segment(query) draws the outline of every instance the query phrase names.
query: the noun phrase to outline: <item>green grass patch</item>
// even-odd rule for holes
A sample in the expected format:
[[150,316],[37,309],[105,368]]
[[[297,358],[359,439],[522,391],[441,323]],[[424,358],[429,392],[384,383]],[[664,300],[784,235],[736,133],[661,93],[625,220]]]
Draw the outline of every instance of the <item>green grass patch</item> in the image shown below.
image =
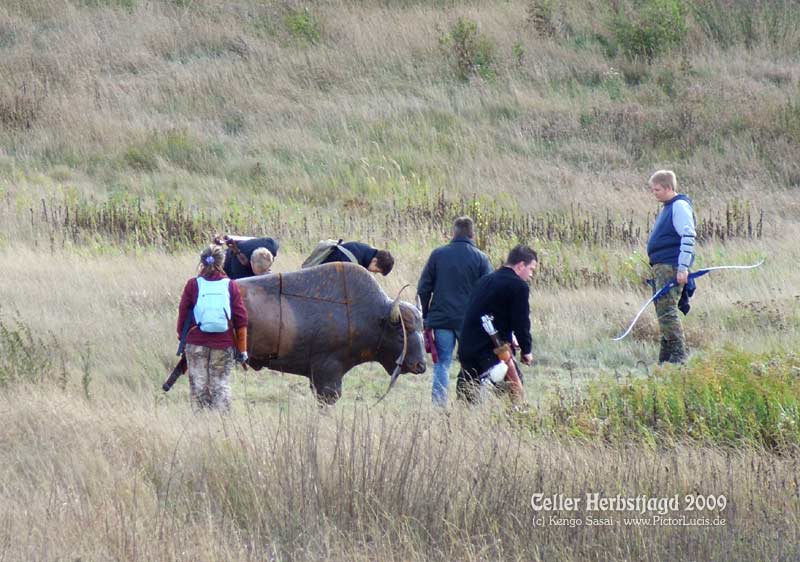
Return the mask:
[[319,15],[312,12],[307,8],[292,10],[284,17],[284,24],[290,36],[299,43],[307,45],[316,45],[320,43],[322,36],[322,24]]
[[213,175],[219,164],[224,158],[224,146],[218,142],[208,143],[194,136],[184,129],[172,129],[164,132],[155,132],[151,134],[144,140],[130,144],[122,155],[122,160],[125,165],[137,171],[152,172],[160,169],[164,162],[191,172]]
[[[13,383],[40,383],[58,378],[66,386],[66,374],[63,361],[64,353],[52,333],[44,335],[38,334],[20,318],[19,312],[0,309],[0,387]],[[60,371],[55,371],[60,360]]]
[[649,441],[691,439],[722,445],[745,444],[779,450],[800,444],[800,357],[794,354],[770,355],[754,355],[740,350],[724,349],[682,367],[668,367],[657,369],[651,377],[620,380],[607,377],[589,384],[586,397],[575,404],[555,406],[555,417],[563,420],[573,434],[589,437],[622,438],[637,438]]

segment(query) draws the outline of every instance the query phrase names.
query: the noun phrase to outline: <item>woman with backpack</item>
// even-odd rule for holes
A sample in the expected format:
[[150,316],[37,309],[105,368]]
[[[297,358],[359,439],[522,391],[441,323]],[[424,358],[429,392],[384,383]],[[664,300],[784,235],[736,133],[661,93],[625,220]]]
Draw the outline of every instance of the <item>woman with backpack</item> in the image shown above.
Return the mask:
[[184,323],[188,323],[185,351],[193,410],[208,408],[224,412],[229,411],[231,399],[229,377],[234,361],[245,363],[247,359],[247,312],[237,284],[226,276],[223,270],[225,251],[222,247],[212,245],[203,250],[200,256],[198,275],[188,280],[182,293],[177,324],[179,337],[183,330]]

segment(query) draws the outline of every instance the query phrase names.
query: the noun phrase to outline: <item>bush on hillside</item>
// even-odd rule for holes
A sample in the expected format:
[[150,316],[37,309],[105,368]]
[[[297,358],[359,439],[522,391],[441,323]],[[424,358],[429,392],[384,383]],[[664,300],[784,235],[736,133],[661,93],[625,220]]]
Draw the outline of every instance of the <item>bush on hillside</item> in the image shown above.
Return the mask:
[[440,37],[440,44],[444,50],[445,54],[450,60],[459,78],[463,80],[468,80],[475,75],[485,79],[492,79],[496,76],[495,63],[496,48],[493,42],[478,30],[478,24],[474,21],[464,18],[459,18],[447,33]]
[[[45,339],[38,335],[26,324],[18,319],[19,313],[13,313],[14,319],[9,320],[0,315],[0,387],[16,382],[41,383],[53,375],[56,362],[59,358],[63,360],[63,352],[54,337]],[[63,374],[61,382],[66,383],[66,378]]]
[[686,10],[683,0],[639,0],[633,13],[627,14],[621,11],[612,19],[611,26],[612,36],[622,53],[631,59],[641,59],[650,62],[682,43],[687,33]]
[[284,21],[287,30],[291,37],[300,42],[310,45],[316,45],[320,42],[322,34],[322,26],[319,18],[306,8],[291,11],[285,16]]

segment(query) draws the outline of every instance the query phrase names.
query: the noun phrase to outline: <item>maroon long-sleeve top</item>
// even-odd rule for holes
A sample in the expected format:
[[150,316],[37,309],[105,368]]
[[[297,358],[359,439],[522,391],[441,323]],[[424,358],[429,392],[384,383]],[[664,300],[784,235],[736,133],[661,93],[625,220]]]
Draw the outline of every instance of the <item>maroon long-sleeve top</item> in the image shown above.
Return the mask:
[[[224,349],[234,346],[234,341],[230,330],[218,333],[210,333],[202,332],[197,326],[194,319],[193,309],[196,303],[198,294],[198,284],[196,278],[192,278],[187,281],[183,291],[179,307],[177,329],[179,338],[185,321],[188,315],[191,319],[186,343],[203,346],[215,349]],[[235,281],[231,279],[229,286],[232,320],[233,325],[236,329],[247,326],[248,321],[247,312],[239,288]],[[225,278],[224,274],[214,273],[204,278],[210,281],[215,281]]]

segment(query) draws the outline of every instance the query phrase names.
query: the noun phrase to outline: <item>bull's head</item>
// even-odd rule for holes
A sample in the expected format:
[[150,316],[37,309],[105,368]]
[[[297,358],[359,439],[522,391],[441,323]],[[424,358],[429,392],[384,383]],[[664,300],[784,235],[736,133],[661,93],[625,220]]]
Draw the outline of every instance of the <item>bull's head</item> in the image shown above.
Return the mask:
[[409,303],[399,301],[399,296],[393,303],[385,329],[389,333],[385,334],[387,341],[386,348],[396,353],[394,364],[400,367],[400,373],[410,373],[420,374],[425,372],[426,367],[424,345],[422,333],[423,327],[421,312]]
[[425,372],[426,367],[424,346],[422,333],[423,327],[421,311],[408,303],[400,301],[400,294],[392,304],[387,318],[383,322],[381,338],[382,342],[379,360],[392,376],[389,387],[390,390],[400,373],[410,373],[420,374]]

